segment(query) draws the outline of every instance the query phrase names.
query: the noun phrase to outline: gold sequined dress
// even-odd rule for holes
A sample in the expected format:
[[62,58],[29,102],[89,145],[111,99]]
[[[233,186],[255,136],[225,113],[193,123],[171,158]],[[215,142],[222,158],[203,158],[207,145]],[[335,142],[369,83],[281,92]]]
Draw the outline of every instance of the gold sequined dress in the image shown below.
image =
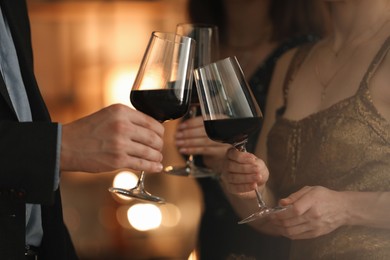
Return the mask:
[[[377,68],[390,48],[390,38],[383,45],[371,63],[355,95],[343,100],[324,110],[297,121],[289,120],[280,115],[269,134],[267,146],[268,150],[268,163],[276,194],[279,198],[283,198],[305,186],[323,186],[333,190],[342,191],[390,191],[390,122],[383,118],[374,106],[370,96],[369,83]],[[355,226],[344,226],[328,234],[317,238],[305,240],[295,240],[291,242],[290,259],[299,260],[317,260],[321,259],[360,260],[383,260],[390,259],[390,230]],[[299,66],[305,58],[308,51],[298,51],[292,66]],[[288,84],[285,85],[285,94],[288,89]]]

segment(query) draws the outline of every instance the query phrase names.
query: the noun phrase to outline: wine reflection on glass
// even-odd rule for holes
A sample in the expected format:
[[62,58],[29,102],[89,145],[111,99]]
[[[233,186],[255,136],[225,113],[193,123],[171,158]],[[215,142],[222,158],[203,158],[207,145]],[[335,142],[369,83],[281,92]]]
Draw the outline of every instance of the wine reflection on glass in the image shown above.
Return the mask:
[[[197,68],[215,61],[217,60],[219,54],[218,49],[219,39],[217,26],[211,24],[199,23],[181,23],[176,26],[176,34],[187,36],[193,38],[196,42],[194,61],[194,68]],[[164,171],[169,174],[180,176],[187,176],[195,178],[214,177],[215,173],[210,169],[196,165],[194,161],[194,155],[185,156],[186,159],[185,166],[167,166]],[[190,107],[188,113],[184,118],[184,120],[188,118],[193,118],[198,115],[199,107],[199,101],[197,91],[194,86],[192,90]]]
[[[188,111],[193,78],[193,65],[195,41],[188,37],[178,35],[173,33],[160,32],[154,31],[151,36],[130,94],[130,99],[133,106],[138,110],[153,117],[158,121],[163,122],[179,118],[185,115]],[[144,187],[145,172],[142,171],[137,184],[133,189],[126,189],[114,187],[109,188],[110,192],[117,193],[126,196],[153,202],[164,203],[164,199],[153,195],[146,191]]]
[[[262,113],[253,95],[245,78],[244,74],[236,57],[229,57],[207,65],[194,70],[194,77],[199,97],[200,105],[206,132],[209,138],[215,141],[219,142],[232,144],[237,150],[244,152],[247,151],[245,147],[249,136],[259,130],[262,118]],[[264,201],[260,192],[256,187],[255,191],[259,210],[237,223],[241,224],[246,223],[257,219],[278,211],[286,209],[280,206],[272,207],[268,207]]]

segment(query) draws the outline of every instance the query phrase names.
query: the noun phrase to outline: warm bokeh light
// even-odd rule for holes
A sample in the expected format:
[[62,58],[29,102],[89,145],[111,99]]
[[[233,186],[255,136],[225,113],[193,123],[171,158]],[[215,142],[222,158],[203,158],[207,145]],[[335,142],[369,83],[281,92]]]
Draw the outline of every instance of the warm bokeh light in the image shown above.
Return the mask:
[[129,99],[132,86],[137,73],[138,67],[134,67],[130,68],[120,68],[112,69],[108,75],[106,81],[104,100],[105,104],[108,105],[112,104],[119,103],[131,106],[130,99]]
[[160,87],[161,88],[160,86],[165,84],[167,80],[164,76],[164,75],[161,71],[161,69],[155,69],[145,75],[141,82],[139,82],[144,90],[147,89],[155,89]]
[[156,206],[152,204],[136,204],[132,206],[131,206],[127,212],[128,220],[132,227],[133,227],[137,230],[141,231],[145,231],[157,228],[160,226],[162,219],[162,215],[160,209]]
[[198,259],[197,254],[197,253],[194,249],[194,252],[193,250],[188,258],[188,260],[197,260]]
[[[105,105],[109,105],[119,103],[127,105],[133,107],[130,101],[130,92],[132,88],[139,68],[134,66],[130,68],[121,67],[113,69],[109,72],[106,78],[105,82],[105,86],[104,101]],[[153,73],[149,73],[140,83],[144,89],[154,89],[166,81],[162,74],[160,70],[157,70]]]
[[[120,171],[114,178],[113,183],[113,187],[123,188],[128,189],[130,189],[136,186],[138,179],[137,175],[135,173],[128,171]],[[119,194],[115,194],[115,195],[124,200],[131,200],[131,198]]]
[[181,214],[180,210],[176,205],[167,203],[168,204],[161,205],[160,208],[162,215],[162,221],[161,225],[165,227],[172,227],[177,226],[181,218]]
[[128,209],[129,211],[129,207],[128,205],[126,206],[121,206],[117,208],[115,214],[116,212],[116,219],[120,226],[124,228],[125,229],[130,229],[132,228],[128,220],[127,213]]

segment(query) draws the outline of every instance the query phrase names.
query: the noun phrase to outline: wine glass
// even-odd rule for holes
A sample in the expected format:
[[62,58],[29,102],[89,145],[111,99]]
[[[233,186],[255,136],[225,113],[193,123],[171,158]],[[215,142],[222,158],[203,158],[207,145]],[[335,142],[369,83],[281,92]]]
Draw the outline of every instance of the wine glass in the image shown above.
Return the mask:
[[[194,70],[194,77],[200,101],[200,105],[206,131],[209,138],[215,141],[219,142],[232,144],[238,151],[246,152],[245,146],[248,140],[249,135],[255,132],[259,129],[262,118],[262,113],[251,91],[236,57],[229,57],[199,68]],[[246,223],[277,211],[284,210],[284,208],[279,206],[273,208],[266,206],[261,194],[257,189],[255,189],[259,210],[248,217],[238,222],[240,224]]]
[[[183,116],[187,113],[189,107],[191,90],[193,81],[193,65],[195,42],[193,39],[172,33],[160,32],[156,31],[152,33],[137,75],[130,93],[130,99],[133,106],[138,110],[151,116],[161,122],[176,119]],[[164,203],[164,199],[156,196],[152,195],[144,189],[145,172],[142,171],[136,187],[130,189],[126,189],[111,187],[108,191],[126,196],[154,202]]]
[[[216,61],[219,55],[218,50],[218,30],[217,26],[211,24],[197,23],[181,23],[176,26],[176,34],[187,36],[193,38],[196,42],[194,61],[194,69],[210,63]],[[185,166],[167,166],[164,172],[174,175],[194,177],[194,178],[211,177],[215,176],[215,174],[212,170],[199,166],[195,165],[193,154],[188,156],[185,156],[186,160]],[[197,92],[195,87],[192,87],[191,102],[188,114],[186,115],[184,119],[196,117],[199,113],[199,101]]]

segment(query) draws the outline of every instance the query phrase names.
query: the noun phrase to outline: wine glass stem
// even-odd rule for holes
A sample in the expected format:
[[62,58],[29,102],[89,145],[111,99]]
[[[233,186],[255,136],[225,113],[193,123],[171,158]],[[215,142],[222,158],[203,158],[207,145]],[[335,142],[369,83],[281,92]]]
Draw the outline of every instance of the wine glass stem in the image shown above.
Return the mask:
[[186,162],[186,166],[189,167],[187,166],[192,166],[193,164],[193,155],[192,154],[188,156]]
[[138,180],[137,187],[138,190],[144,190],[144,183],[145,175],[145,171],[142,171],[140,176]]
[[[259,208],[263,208],[266,207],[266,203],[265,203],[263,198],[257,186],[256,185],[255,192],[257,200],[257,201]],[[247,140],[242,141],[242,142],[235,145],[236,149],[242,152],[246,152],[246,146]]]
[[266,203],[265,203],[263,198],[260,192],[257,187],[256,187],[255,191],[258,205],[261,209],[262,208],[266,207]]
[[247,140],[243,140],[245,141],[241,141],[240,143],[237,143],[234,145],[237,150],[241,152],[247,152],[246,147]]
[[[196,104],[191,104],[188,113],[188,118],[195,118],[197,115],[198,105]],[[194,163],[194,156],[191,154],[187,156],[186,161],[186,165],[187,167],[191,167]]]

